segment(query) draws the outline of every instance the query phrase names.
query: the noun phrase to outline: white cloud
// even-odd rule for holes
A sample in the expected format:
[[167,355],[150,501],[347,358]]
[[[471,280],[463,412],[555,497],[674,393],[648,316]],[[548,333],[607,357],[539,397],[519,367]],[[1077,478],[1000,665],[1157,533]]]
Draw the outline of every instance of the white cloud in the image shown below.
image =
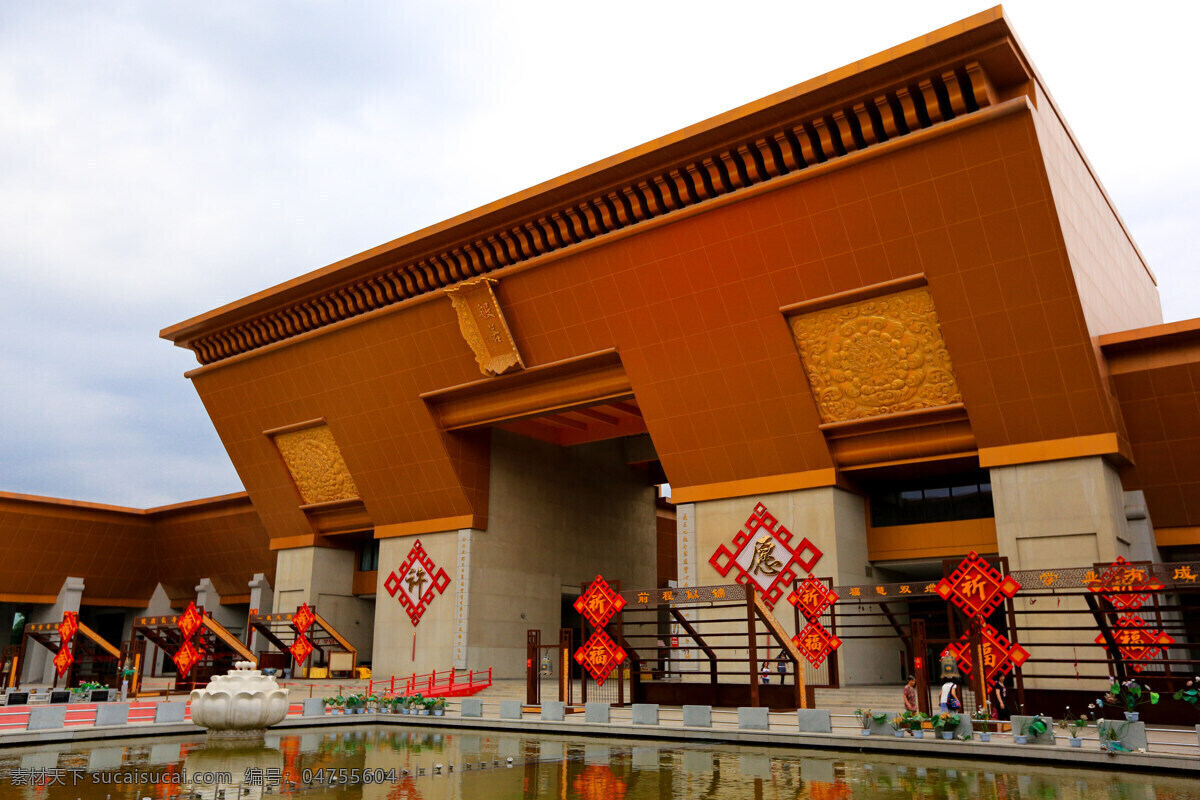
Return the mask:
[[[0,489],[143,506],[238,490],[239,482],[191,386],[179,374],[194,365],[191,355],[155,338],[160,328],[876,52],[980,10],[957,2],[835,4],[800,2],[735,5],[727,3],[340,3],[310,2],[170,4],[146,2],[0,5],[0,356],[4,422],[0,432]],[[1078,5],[1024,1],[1006,4],[1021,37],[1160,279],[1168,319],[1200,315],[1200,289],[1191,260],[1200,164],[1188,138],[1198,114],[1185,98],[1198,11],[1194,5]]]

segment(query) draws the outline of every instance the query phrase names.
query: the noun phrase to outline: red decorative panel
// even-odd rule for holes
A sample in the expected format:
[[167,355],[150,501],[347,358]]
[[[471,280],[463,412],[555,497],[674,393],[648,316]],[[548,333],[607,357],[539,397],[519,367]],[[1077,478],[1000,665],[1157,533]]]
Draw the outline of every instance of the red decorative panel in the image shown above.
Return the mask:
[[943,599],[952,601],[971,617],[986,617],[1000,605],[1004,599],[1013,597],[1022,586],[1010,576],[1001,576],[1000,572],[973,550],[948,578],[944,578],[938,583],[936,591]]
[[199,652],[191,641],[187,640],[183,644],[173,658],[177,668],[177,680],[184,680],[201,657]]
[[623,597],[615,593],[604,579],[598,575],[581,596],[574,602],[574,608],[590,622],[593,628],[601,629],[618,613],[623,609],[626,603]]
[[[1151,598],[1151,593],[1165,588],[1147,568],[1127,562],[1123,557],[1118,557],[1103,574],[1087,584],[1091,592],[1104,594],[1115,608],[1126,611],[1135,611]],[[1140,590],[1134,594],[1128,590]]]
[[53,660],[57,673],[60,678],[66,673],[74,659],[69,646],[64,644],[56,654]]
[[289,650],[298,664],[302,664],[309,656],[313,652],[313,647],[308,638],[303,633],[299,633]]
[[573,781],[574,793],[582,800],[622,800],[626,797],[627,789],[625,780],[615,774],[608,765],[593,764],[586,767]]
[[62,647],[70,644],[79,628],[78,617],[77,612],[64,611],[62,621],[57,625]]
[[841,640],[818,623],[810,622],[801,633],[793,637],[792,642],[814,668],[819,668],[829,654],[841,645]]
[[180,631],[183,635],[184,639],[191,639],[195,632],[203,625],[203,618],[196,606],[194,602],[190,602],[188,607],[184,613],[179,619],[178,626]]
[[740,532],[733,537],[733,551],[721,544],[708,561],[723,578],[736,569],[735,582],[742,584],[751,584],[757,587],[765,603],[772,608],[782,595],[785,588],[797,580],[796,566],[809,573],[823,555],[806,537],[794,545],[793,534],[770,514],[762,503],[756,506]]
[[[1011,643],[992,626],[983,622],[981,647],[985,670],[984,679],[991,686],[1006,675],[1015,667],[1019,667],[1028,659],[1030,654],[1018,644]],[[941,656],[953,655],[963,673],[970,677],[973,667],[973,662],[968,635],[960,636],[960,641],[949,645],[942,651]]]
[[292,625],[300,635],[304,635],[307,631],[315,621],[315,614],[306,602],[295,612],[292,618]]
[[408,614],[414,626],[418,625],[420,619],[430,603],[447,588],[450,580],[445,570],[437,567],[422,546],[421,542],[417,540],[399,569],[392,572],[384,582],[384,586],[390,595],[398,600]]
[[839,595],[819,579],[810,574],[798,587],[789,594],[788,601],[799,609],[808,622],[817,622],[826,609],[838,600]]
[[588,640],[574,653],[574,659],[588,671],[599,685],[603,684],[617,667],[626,659],[627,655],[623,649],[618,645],[602,630],[596,630]]
[[[1131,614],[1126,614],[1117,619],[1117,629],[1113,630],[1112,634],[1122,658],[1129,661],[1148,661],[1156,658],[1171,645],[1175,643],[1174,638],[1163,631],[1146,629],[1144,620]],[[1108,647],[1102,634],[1096,637],[1095,642]],[[1133,670],[1140,672],[1144,668],[1142,664],[1133,664]]]

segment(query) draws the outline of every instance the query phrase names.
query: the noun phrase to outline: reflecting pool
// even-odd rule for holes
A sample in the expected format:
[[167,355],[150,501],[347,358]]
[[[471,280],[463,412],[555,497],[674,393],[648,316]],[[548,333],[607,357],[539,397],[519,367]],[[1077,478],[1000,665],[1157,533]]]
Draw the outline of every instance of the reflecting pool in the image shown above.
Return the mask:
[[814,753],[793,750],[716,744],[689,744],[455,731],[432,733],[425,730],[365,726],[357,729],[318,729],[268,736],[263,746],[230,746],[207,743],[202,736],[133,739],[0,750],[0,800],[255,800],[265,798],[372,800],[547,798],[593,800],[664,800],[668,798],[811,798],[821,800],[860,798],[1053,798],[1067,800],[1177,800],[1200,797],[1200,780],[981,762]]

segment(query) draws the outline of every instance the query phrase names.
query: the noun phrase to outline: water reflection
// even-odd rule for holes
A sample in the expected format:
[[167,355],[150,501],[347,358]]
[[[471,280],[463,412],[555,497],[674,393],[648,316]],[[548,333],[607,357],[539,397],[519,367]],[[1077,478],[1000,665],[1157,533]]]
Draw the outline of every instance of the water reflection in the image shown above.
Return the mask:
[[591,741],[549,736],[494,735],[458,732],[434,733],[389,728],[366,728],[342,731],[316,731],[269,737],[263,746],[218,746],[199,739],[171,738],[0,750],[0,800],[253,800],[283,798],[298,800],[429,800],[527,798],[598,800],[664,800],[668,798],[726,798],[839,800],[857,798],[964,800],[971,798],[1054,798],[1064,800],[1181,800],[1200,797],[1195,781],[1155,776],[1078,771],[986,763],[830,755],[801,755],[796,751],[716,745],[663,745],[617,740]]

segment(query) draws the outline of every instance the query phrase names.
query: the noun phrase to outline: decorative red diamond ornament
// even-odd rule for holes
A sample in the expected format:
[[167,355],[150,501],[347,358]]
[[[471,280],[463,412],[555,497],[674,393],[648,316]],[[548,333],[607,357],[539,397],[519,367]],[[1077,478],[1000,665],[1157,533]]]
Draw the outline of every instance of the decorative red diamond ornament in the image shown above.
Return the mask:
[[819,668],[830,652],[834,651],[842,644],[841,640],[818,623],[810,622],[801,633],[792,638],[792,642],[814,668]]
[[788,601],[799,609],[808,622],[817,622],[826,609],[838,600],[839,595],[834,591],[825,585],[823,581],[810,574],[798,587],[789,594]]
[[200,655],[190,639],[185,641],[173,658],[177,668],[177,679],[185,679],[200,658]]
[[292,620],[292,624],[296,631],[301,635],[306,634],[307,631],[315,621],[315,614],[306,602],[294,613]]
[[623,597],[613,591],[610,586],[601,576],[597,575],[594,581],[590,583],[585,591],[573,604],[576,611],[585,617],[595,629],[603,629],[613,617],[623,609],[626,603]]
[[944,578],[938,583],[936,591],[939,596],[956,604],[970,617],[986,617],[1000,605],[1004,599],[1013,597],[1022,586],[1010,576],[1001,576],[1000,572],[972,550],[948,578]]
[[417,539],[400,568],[391,572],[384,584],[385,590],[403,606],[414,626],[418,625],[420,619],[430,603],[449,586],[450,579],[444,569],[437,567],[422,546],[421,542]]
[[[1022,665],[1031,656],[1021,645],[1010,642],[991,625],[983,622],[981,632],[981,647],[985,670],[984,679],[990,685],[994,685],[1014,668]],[[958,642],[952,643],[942,651],[941,656],[953,655],[964,675],[970,676],[973,668],[973,661],[968,635],[963,635]]]
[[603,684],[611,674],[627,657],[626,652],[609,637],[603,630],[599,629],[575,652],[574,659],[589,672],[599,685]]
[[309,656],[313,652],[313,647],[308,638],[303,633],[299,633],[289,650],[298,664],[302,664]]
[[[1126,611],[1135,611],[1151,598],[1151,593],[1163,589],[1162,583],[1155,578],[1148,567],[1127,562],[1123,557],[1118,557],[1105,572],[1089,583],[1088,587],[1092,592],[1104,594],[1115,608]],[[1133,593],[1128,590],[1138,590]]]
[[[1174,638],[1163,631],[1146,629],[1144,620],[1131,614],[1126,614],[1117,619],[1117,628],[1112,631],[1112,636],[1123,659],[1131,661],[1144,661],[1153,659],[1175,642]],[[1108,647],[1103,635],[1097,635],[1095,642]]]
[[178,627],[184,638],[190,640],[203,623],[203,618],[193,601],[189,603],[188,607],[179,619]]
[[67,645],[72,641],[79,628],[78,617],[77,612],[65,611],[62,619],[57,628],[62,645]]
[[53,660],[57,673],[60,678],[65,675],[70,666],[73,662],[74,658],[68,645],[65,644],[60,647]]
[[783,594],[783,589],[797,581],[797,567],[809,573],[823,555],[806,537],[796,544],[792,533],[772,516],[764,505],[758,503],[740,532],[734,536],[732,552],[725,544],[720,545],[708,561],[723,578],[735,570],[735,581],[740,584],[752,584],[758,589],[765,603],[772,609]]

